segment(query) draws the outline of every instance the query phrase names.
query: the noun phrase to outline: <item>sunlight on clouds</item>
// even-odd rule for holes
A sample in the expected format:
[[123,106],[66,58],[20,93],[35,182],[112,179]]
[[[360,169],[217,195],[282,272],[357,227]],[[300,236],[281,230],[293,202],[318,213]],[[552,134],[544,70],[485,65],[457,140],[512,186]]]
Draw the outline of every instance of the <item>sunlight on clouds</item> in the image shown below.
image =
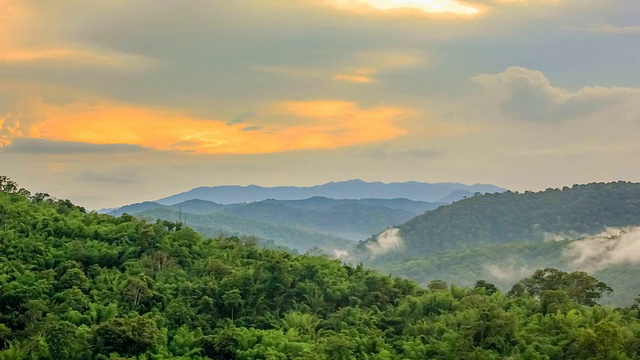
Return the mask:
[[70,43],[56,37],[59,24],[53,23],[44,18],[41,12],[36,11],[23,2],[7,0],[0,3],[0,63],[29,63],[45,61],[62,61],[68,63],[92,65],[123,70],[135,70],[144,69],[155,65],[155,61],[141,56],[117,52],[81,44]]
[[8,135],[3,134],[3,126],[6,119],[2,118],[0,118],[0,147],[8,145],[10,142],[10,141],[7,136]]
[[373,77],[365,75],[364,73],[359,73],[357,72],[353,74],[343,74],[335,75],[333,78],[334,80],[339,81],[349,82],[356,83],[370,83],[376,81]]
[[122,70],[143,70],[155,66],[155,61],[139,56],[124,54],[101,50],[92,50],[61,46],[57,48],[31,49],[23,48],[12,48],[0,47],[0,63],[5,62],[21,62],[19,63],[42,61],[60,61],[91,65]]
[[271,66],[254,66],[252,70],[279,75],[293,77],[301,77],[362,84],[372,83],[376,81],[376,77],[386,72],[428,64],[429,62],[425,54],[418,51],[413,51],[394,49],[378,49],[374,50],[356,52],[349,57],[342,60],[342,64],[333,64],[330,66],[313,68],[295,67]]
[[97,144],[133,144],[158,150],[190,152],[206,154],[256,154],[308,149],[329,149],[388,140],[405,132],[391,123],[410,112],[402,109],[386,107],[363,109],[353,103],[341,101],[302,101],[298,102],[285,102],[271,107],[275,111],[270,116],[288,118],[288,125],[265,125],[252,131],[243,131],[249,124],[228,125],[225,120],[204,120],[194,119],[169,112],[104,103],[95,105],[77,104],[62,106],[39,103],[40,117],[45,120],[29,127],[29,137],[49,140],[83,142]]
[[417,10],[429,14],[442,14],[466,16],[471,16],[479,14],[481,10],[477,7],[466,4],[460,1],[450,0],[328,0],[329,4],[337,7],[355,11],[361,11],[367,8],[382,11],[397,10],[402,9],[407,10]]
[[5,146],[11,143],[11,140],[15,138],[22,137],[23,133],[21,129],[21,123],[18,121],[12,121],[5,118],[0,118],[0,147]]

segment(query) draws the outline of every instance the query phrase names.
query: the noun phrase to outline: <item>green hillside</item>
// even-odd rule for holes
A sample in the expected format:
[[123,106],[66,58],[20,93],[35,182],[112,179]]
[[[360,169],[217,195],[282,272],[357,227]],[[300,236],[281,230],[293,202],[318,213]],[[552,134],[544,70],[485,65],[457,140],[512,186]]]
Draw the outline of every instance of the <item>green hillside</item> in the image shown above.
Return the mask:
[[[478,280],[487,280],[505,291],[509,289],[520,279],[538,269],[553,267],[566,271],[587,270],[613,288],[614,292],[604,297],[603,303],[624,306],[632,304],[640,291],[640,277],[634,275],[640,273],[640,262],[632,263],[622,262],[594,268],[589,264],[577,264],[567,251],[579,241],[565,240],[532,243],[522,242],[484,246],[431,254],[426,256],[391,262],[380,259],[366,262],[365,264],[381,271],[413,280],[424,286],[435,280],[440,280],[463,286],[471,286]],[[606,252],[603,245],[602,253]]]
[[221,235],[232,236],[250,235],[259,238],[262,242],[293,249],[299,252],[305,252],[312,248],[317,247],[332,255],[335,249],[345,251],[350,249],[356,244],[352,241],[328,234],[303,228],[294,224],[270,223],[232,215],[226,212],[216,212],[204,215],[176,212],[163,207],[139,212],[136,216],[152,220],[167,220],[175,222],[184,222],[205,236],[216,237]]
[[[592,235],[603,231],[608,227],[622,227],[640,224],[640,183],[618,182],[614,183],[596,183],[536,192],[516,193],[510,192],[480,195],[465,199],[423,214],[397,227],[404,243],[404,252],[396,253],[390,257],[401,258],[407,255],[415,256],[463,248],[520,241],[540,241],[546,238],[576,238],[588,234]],[[376,242],[373,238],[360,244],[358,249],[365,253],[367,242]]]
[[0,176],[0,359],[247,359],[345,359],[631,359],[640,357],[640,323],[637,306],[621,309],[593,305],[607,288],[586,273],[565,273],[550,269],[534,273],[517,292],[504,293],[488,282],[477,282],[473,288],[461,288],[436,282],[423,289],[412,282],[318,256],[296,256],[286,252],[260,248],[253,242],[225,236],[208,240],[180,223],[165,221],[150,222],[125,215],[118,217],[90,213],[66,200],[58,200],[45,194],[31,195],[6,178]]

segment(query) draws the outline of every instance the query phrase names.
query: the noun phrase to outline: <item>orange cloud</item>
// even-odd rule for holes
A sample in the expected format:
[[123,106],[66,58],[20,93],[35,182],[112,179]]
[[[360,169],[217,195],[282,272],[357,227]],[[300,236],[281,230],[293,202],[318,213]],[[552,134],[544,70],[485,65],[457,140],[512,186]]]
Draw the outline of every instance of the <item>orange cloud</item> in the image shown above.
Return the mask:
[[18,120],[8,122],[6,118],[0,118],[0,147],[5,146],[11,143],[11,139],[18,137],[22,137],[23,135],[21,128],[21,124]]
[[61,141],[85,142],[95,144],[133,144],[158,150],[181,151],[209,154],[256,154],[308,149],[329,149],[387,140],[403,134],[404,130],[393,125],[394,121],[409,112],[400,108],[384,107],[364,109],[351,102],[339,101],[301,101],[297,102],[284,102],[272,107],[269,118],[286,120],[286,124],[274,124],[248,127],[252,124],[240,124],[228,125],[226,121],[194,119],[177,113],[108,103],[61,105],[38,104],[39,117],[45,119],[30,127],[28,133],[29,137]]
[[254,66],[253,69],[259,71],[274,74],[293,77],[302,77],[320,79],[330,79],[336,81],[356,83],[362,84],[371,83],[376,81],[376,76],[387,71],[424,65],[429,62],[424,53],[413,51],[393,49],[385,49],[383,50],[362,51],[354,54],[350,58],[342,60],[345,66],[331,66],[314,68],[294,67],[268,66]]
[[337,75],[333,77],[334,80],[341,81],[356,83],[370,83],[375,81],[373,78],[365,75],[359,74],[340,74],[342,75]]
[[473,16],[478,15],[482,12],[482,8],[478,5],[473,6],[462,1],[452,0],[323,0],[327,5],[354,12],[362,13],[381,12],[389,12],[407,11],[431,15],[458,16]]
[[156,61],[143,57],[80,44],[69,43],[58,38],[59,24],[51,21],[43,15],[43,11],[29,6],[23,2],[12,0],[5,0],[0,3],[0,63],[19,63],[43,61],[61,61],[112,68],[137,70],[155,65]]
[[56,47],[40,48],[0,47],[0,62],[17,62],[58,61],[73,62],[77,64],[85,64],[118,69],[121,70],[132,70],[136,71],[154,66],[156,62],[152,60],[140,56],[124,54],[95,49],[84,49],[61,45]]

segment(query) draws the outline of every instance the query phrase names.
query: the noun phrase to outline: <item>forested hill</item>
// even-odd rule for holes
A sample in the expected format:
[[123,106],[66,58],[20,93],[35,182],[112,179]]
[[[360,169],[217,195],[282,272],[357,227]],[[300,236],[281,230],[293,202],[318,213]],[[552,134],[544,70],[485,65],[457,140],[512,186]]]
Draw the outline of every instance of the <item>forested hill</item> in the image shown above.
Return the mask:
[[595,305],[606,286],[585,273],[566,273],[551,269],[539,270],[505,295],[485,281],[478,281],[473,288],[460,288],[435,281],[423,290],[413,282],[310,254],[298,257],[282,251],[264,249],[235,237],[207,239],[179,223],[164,221],[151,223],[126,215],[118,218],[86,211],[66,200],[57,200],[45,194],[32,195],[7,179],[0,176],[0,359],[84,360],[93,359],[295,359],[299,360],[396,359],[629,359],[640,357],[640,328],[637,305],[622,310]]
[[[456,202],[421,215],[397,227],[405,248],[393,256],[400,257],[404,255],[418,256],[429,253],[490,244],[520,241],[536,241],[551,238],[575,238],[585,235],[592,235],[603,231],[608,227],[622,227],[640,224],[640,183],[617,182],[613,183],[596,183],[543,191],[520,193],[507,191],[502,193],[479,195]],[[376,241],[371,239],[360,244],[359,249],[366,251],[367,242]]]

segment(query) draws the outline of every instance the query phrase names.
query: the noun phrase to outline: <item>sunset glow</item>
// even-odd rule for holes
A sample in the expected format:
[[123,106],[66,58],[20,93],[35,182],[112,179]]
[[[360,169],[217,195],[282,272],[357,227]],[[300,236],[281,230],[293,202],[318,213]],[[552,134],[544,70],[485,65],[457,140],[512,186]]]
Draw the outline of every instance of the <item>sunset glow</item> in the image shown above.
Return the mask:
[[481,9],[453,0],[331,0],[333,5],[345,8],[357,9],[363,6],[367,6],[374,9],[385,11],[403,9],[408,10],[412,9],[421,11],[430,14],[448,14],[464,16],[471,16],[479,13]]
[[[147,1],[64,1],[0,0],[0,169],[27,188],[55,192],[57,197],[75,199],[92,208],[125,201],[142,201],[183,188],[216,184],[305,185],[350,179],[387,182],[406,181],[489,183],[522,190],[617,179],[639,181],[640,147],[636,137],[640,130],[640,69],[633,60],[640,57],[640,48],[634,44],[639,30],[637,1],[499,0],[387,0]],[[119,192],[96,195],[94,190],[105,185]]]
[[33,138],[99,144],[130,144],[158,150],[188,152],[207,154],[256,154],[308,149],[329,149],[391,139],[403,133],[393,122],[406,111],[395,108],[363,109],[352,103],[340,101],[314,101],[310,102],[286,102],[273,107],[277,111],[270,116],[287,118],[289,126],[251,126],[247,124],[229,125],[226,121],[211,119],[194,119],[170,112],[108,104],[91,105],[77,104],[66,106],[40,105],[40,114],[45,120],[29,127],[29,136]]

